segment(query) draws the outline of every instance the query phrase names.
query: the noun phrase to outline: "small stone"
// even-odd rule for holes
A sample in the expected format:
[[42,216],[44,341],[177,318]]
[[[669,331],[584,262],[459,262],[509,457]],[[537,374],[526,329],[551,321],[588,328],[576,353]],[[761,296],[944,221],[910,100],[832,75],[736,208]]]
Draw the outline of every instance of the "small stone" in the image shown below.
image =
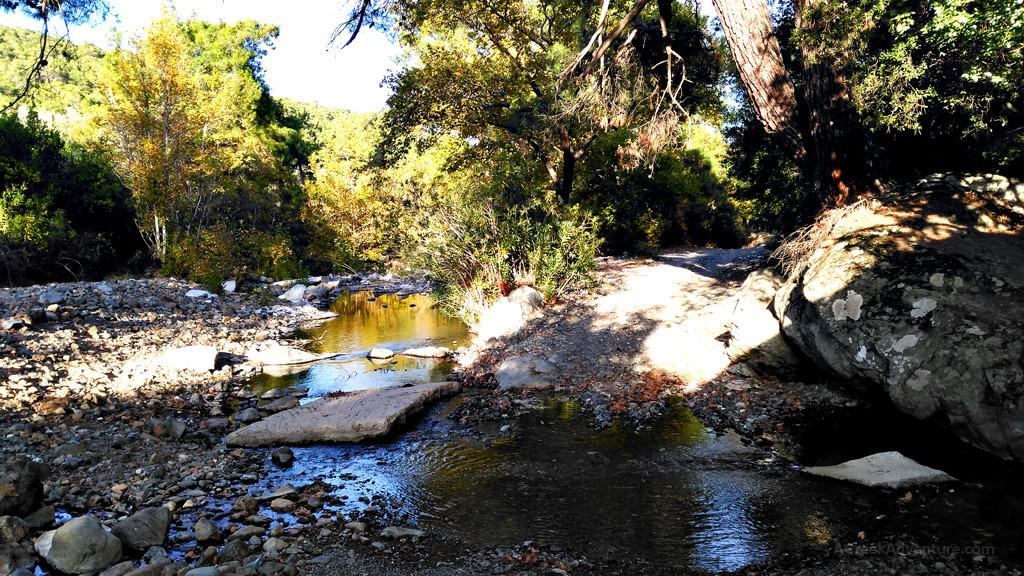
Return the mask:
[[259,411],[255,408],[250,407],[243,410],[238,414],[237,419],[239,422],[247,424],[258,421],[260,417]]
[[220,531],[216,525],[213,522],[206,518],[199,518],[195,523],[193,527],[193,532],[197,541],[205,543],[206,542],[217,541],[221,539]]
[[230,535],[227,539],[232,540],[245,540],[254,536],[258,537],[263,535],[265,531],[264,527],[254,526],[244,526]]
[[262,548],[264,552],[275,555],[280,553],[289,547],[288,543],[282,539],[278,538],[271,538],[263,543]]
[[296,504],[292,501],[281,498],[273,500],[270,504],[270,508],[274,511],[280,513],[287,513],[292,511],[296,508]]
[[271,456],[272,462],[277,465],[283,467],[291,466],[294,460],[294,454],[291,448],[287,447],[280,447],[273,452]]
[[398,539],[407,538],[421,538],[425,536],[425,532],[415,529],[402,527],[390,526],[385,528],[381,531],[380,536],[384,538]]
[[355,521],[345,524],[345,528],[355,533],[360,534],[365,533],[368,529],[367,523],[359,521]]
[[22,541],[27,537],[29,530],[28,524],[19,518],[12,516],[2,516],[0,519],[0,545],[7,544],[14,544]]

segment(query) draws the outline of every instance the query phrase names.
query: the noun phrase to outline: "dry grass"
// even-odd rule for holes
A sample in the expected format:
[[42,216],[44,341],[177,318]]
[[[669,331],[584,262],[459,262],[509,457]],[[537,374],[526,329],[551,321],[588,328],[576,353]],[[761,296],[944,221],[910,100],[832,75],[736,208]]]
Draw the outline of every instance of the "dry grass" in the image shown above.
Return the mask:
[[874,219],[881,207],[880,203],[873,199],[866,199],[849,205],[825,211],[811,224],[794,232],[784,240],[772,254],[772,258],[781,264],[784,274],[789,277],[800,272],[813,253],[818,249],[829,244],[853,231],[861,229],[866,221]]

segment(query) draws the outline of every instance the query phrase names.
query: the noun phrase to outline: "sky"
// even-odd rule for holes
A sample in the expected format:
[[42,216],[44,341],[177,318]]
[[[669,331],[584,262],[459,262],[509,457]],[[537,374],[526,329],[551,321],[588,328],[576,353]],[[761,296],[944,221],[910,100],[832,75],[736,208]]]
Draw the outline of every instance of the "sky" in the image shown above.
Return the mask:
[[[389,92],[379,85],[389,70],[396,68],[401,49],[378,31],[363,29],[354,43],[343,50],[329,44],[331,33],[344,18],[350,0],[177,0],[173,4],[180,19],[195,17],[212,22],[251,19],[278,26],[281,34],[264,60],[267,82],[274,96],[360,112],[378,111],[384,108]],[[138,35],[152,19],[159,16],[165,2],[161,0],[106,0],[111,10],[103,22],[71,27],[70,40],[77,43],[88,42],[106,48],[112,47],[115,30],[127,39]],[[38,24],[21,15],[0,12],[0,24],[38,29]]]

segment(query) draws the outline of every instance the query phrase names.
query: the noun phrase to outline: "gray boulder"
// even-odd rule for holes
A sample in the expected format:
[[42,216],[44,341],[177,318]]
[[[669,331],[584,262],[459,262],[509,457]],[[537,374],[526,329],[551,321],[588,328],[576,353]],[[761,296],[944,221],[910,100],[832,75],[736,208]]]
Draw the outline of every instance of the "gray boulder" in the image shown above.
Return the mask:
[[801,364],[798,356],[786,341],[779,322],[771,306],[777,292],[784,282],[784,278],[772,269],[761,269],[750,273],[734,297],[734,306],[726,326],[729,336],[726,352],[732,362],[743,363],[774,373],[791,373]]
[[789,339],[816,364],[867,390],[884,393],[900,410],[916,418],[942,422],[964,440],[1001,457],[1024,460],[1024,265],[1024,185],[995,176],[961,178],[941,175],[919,182],[915,187],[893,196],[875,211],[852,211],[835,226],[844,232],[821,243],[776,295],[775,310]]
[[37,302],[44,307],[56,304],[60,304],[65,302],[65,294],[59,290],[49,289],[45,291],[38,297]]
[[20,457],[16,457],[8,460],[0,466],[0,515],[26,516],[40,507],[43,497],[43,482],[48,478],[50,472],[48,466]]
[[170,521],[170,513],[167,508],[161,506],[141,510],[130,516],[120,521],[113,527],[112,532],[126,547],[134,551],[143,552],[152,547],[162,546],[165,541]]
[[35,541],[35,548],[38,554],[45,559],[47,563],[61,572],[71,574],[86,574],[100,571],[118,561],[121,556],[121,542],[102,527],[98,520],[91,516],[85,516],[71,520],[55,530],[44,533]]

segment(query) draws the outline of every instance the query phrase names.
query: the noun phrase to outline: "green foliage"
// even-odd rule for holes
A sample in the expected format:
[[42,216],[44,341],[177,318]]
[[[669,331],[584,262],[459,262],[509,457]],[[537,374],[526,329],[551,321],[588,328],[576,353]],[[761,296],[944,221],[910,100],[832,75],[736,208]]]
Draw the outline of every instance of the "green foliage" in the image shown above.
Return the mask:
[[298,178],[307,170],[312,146],[304,141],[303,119],[272,99],[263,80],[260,61],[278,30],[248,20],[229,25],[189,21],[179,24],[171,13],[164,13],[131,48],[111,52],[103,82],[109,100],[98,110],[94,124],[98,141],[111,149],[121,176],[129,184],[140,219],[140,226],[153,256],[167,273],[186,275],[213,286],[230,276],[283,274],[300,270],[294,244],[304,241],[305,234],[295,225],[305,198]]
[[118,181],[105,158],[75,145],[66,144],[58,132],[45,126],[35,114],[29,114],[24,122],[11,115],[0,117],[0,257],[3,261],[2,278],[11,283],[56,279],[71,279],[103,276],[139,262],[139,243],[128,193]]
[[745,243],[745,234],[729,194],[733,184],[724,164],[728,148],[721,132],[711,125],[696,120],[681,130],[682,146],[662,152],[654,161],[654,166],[622,166],[621,150],[629,145],[632,135],[623,129],[596,141],[590,156],[581,169],[581,188],[588,191],[581,204],[596,216],[603,249],[610,252],[652,252],[664,246],[683,241],[732,247]]
[[908,0],[861,0],[853,2],[831,0],[821,3],[812,15],[823,23],[812,32],[796,36],[796,40],[810,47],[815,58],[833,62],[851,78],[852,96],[877,142],[889,145],[891,170],[901,175],[940,170],[993,170],[1018,175],[1023,173],[1020,133],[1024,128],[1024,116],[1019,104],[1024,100],[1024,4],[1016,0],[940,0],[924,4]]
[[[81,119],[85,111],[100,104],[104,99],[97,81],[102,68],[103,52],[97,47],[87,44],[77,45],[63,42],[41,70],[26,98],[18,104],[25,109],[33,109],[63,128],[70,128]],[[22,29],[0,26],[0,106],[5,105],[23,90],[26,79],[25,75],[39,54],[39,36],[36,32]]]
[[435,215],[430,226],[423,231],[416,254],[418,264],[427,270],[440,284],[439,296],[442,307],[472,323],[485,304],[521,285],[533,285],[549,299],[563,296],[572,291],[590,286],[595,265],[594,259],[599,242],[590,219],[582,214],[560,215],[545,212],[542,208],[506,207],[476,201],[457,204]]

